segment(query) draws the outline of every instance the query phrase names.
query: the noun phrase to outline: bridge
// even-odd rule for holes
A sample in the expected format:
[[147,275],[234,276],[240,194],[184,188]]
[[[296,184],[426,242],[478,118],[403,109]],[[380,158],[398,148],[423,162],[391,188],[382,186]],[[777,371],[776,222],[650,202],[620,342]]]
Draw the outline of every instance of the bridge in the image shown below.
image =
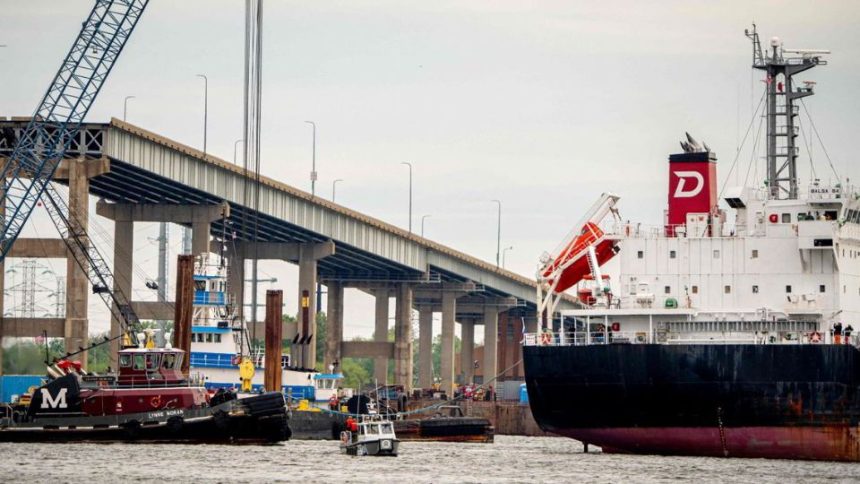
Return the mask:
[[[433,312],[441,312],[442,346],[441,383],[448,390],[455,383],[454,324],[461,324],[461,380],[473,379],[474,325],[484,324],[485,348],[482,366],[484,376],[497,374],[499,319],[524,321],[535,330],[535,281],[338,204],[320,198],[270,178],[249,174],[259,184],[251,183],[243,168],[116,118],[107,123],[85,123],[65,159],[55,178],[69,186],[70,207],[85,207],[88,193],[99,198],[95,212],[114,221],[114,271],[117,288],[131,295],[135,222],[172,222],[192,228],[192,253],[199,255],[224,245],[231,269],[228,288],[235,301],[244,301],[244,260],[283,260],[299,265],[299,289],[296,299],[299,322],[285,332],[293,340],[292,361],[306,368],[315,366],[316,283],[326,284],[328,329],[324,356],[325,366],[344,357],[374,357],[376,377],[385,382],[390,359],[394,361],[395,383],[411,387],[413,379],[412,310],[419,311],[419,387],[429,388],[433,381],[431,358]],[[45,331],[51,336],[64,337],[72,347],[87,336],[87,281],[80,269],[68,258],[66,318],[40,318],[33,320],[5,317],[0,320],[0,337],[35,337]],[[374,342],[343,342],[343,289],[355,287],[376,297]],[[65,246],[54,239],[19,239],[9,256],[66,258]],[[5,162],[27,118],[0,119],[0,161]],[[172,305],[142,301],[133,303],[141,318],[173,319]],[[390,297],[395,297],[395,342],[388,342]],[[574,298],[564,298],[559,309],[574,308]],[[119,321],[112,321],[112,333],[119,332]]]

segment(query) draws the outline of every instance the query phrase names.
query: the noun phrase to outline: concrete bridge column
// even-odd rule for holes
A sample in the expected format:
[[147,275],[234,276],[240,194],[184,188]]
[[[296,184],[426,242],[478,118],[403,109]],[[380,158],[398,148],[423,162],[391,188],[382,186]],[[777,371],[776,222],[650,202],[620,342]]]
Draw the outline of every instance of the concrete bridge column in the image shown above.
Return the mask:
[[453,396],[455,378],[454,371],[454,329],[456,313],[456,294],[451,292],[442,292],[442,324],[441,347],[440,377],[441,383],[441,390],[445,392],[450,396]]
[[341,363],[341,344],[343,340],[343,284],[332,281],[327,283],[327,311],[326,315],[327,327],[326,352],[324,362],[326,371],[336,361]]
[[241,320],[244,316],[245,284],[245,260],[239,255],[234,253],[228,252],[227,259],[227,287],[229,296],[232,300],[235,308],[235,314]]
[[306,368],[316,368],[316,304],[317,264],[318,259],[314,252],[314,244],[303,244],[299,250],[299,281],[298,292],[299,314],[299,332],[304,342],[301,349],[301,367]]
[[473,383],[474,373],[474,321],[461,321],[461,369],[464,384],[469,384]]
[[495,383],[490,381],[498,374],[498,316],[499,312],[497,307],[485,307],[483,316],[484,330],[484,346],[483,365],[484,385],[491,384],[496,388],[498,387]]
[[[89,268],[81,268],[73,257],[69,256],[67,262],[66,306],[64,339],[67,352],[76,352],[81,347],[86,347],[88,343],[88,322],[87,315],[90,286],[86,272]],[[69,194],[69,210],[84,229],[88,230],[89,202],[89,178],[109,171],[105,160],[87,160],[80,158],[75,160],[70,160],[66,163]],[[81,362],[83,368],[87,369],[87,352],[83,352],[70,358]]]
[[[134,222],[127,220],[115,221],[113,270],[114,278],[114,291],[118,291],[130,298],[132,287],[132,283],[134,243],[133,237],[134,231]],[[121,338],[111,340],[109,358],[111,369],[118,370],[117,359],[117,353],[119,349]],[[117,316],[112,314],[110,334],[112,338],[120,335],[122,331],[122,323]],[[111,307],[114,314],[118,311],[115,302]]]
[[[375,291],[376,304],[375,309],[375,322],[374,341],[379,342],[388,342],[389,316],[389,292],[386,288]],[[383,384],[387,381],[388,365],[388,359],[384,357],[377,357],[374,361],[374,377],[379,384]]]
[[406,392],[411,392],[413,381],[413,347],[412,314],[413,291],[409,283],[400,283],[397,289],[396,300],[395,333],[395,362],[394,384],[403,385]]
[[419,378],[418,383],[419,387],[427,389],[432,387],[433,382],[432,361],[432,319],[433,313],[431,307],[421,307],[419,311]]

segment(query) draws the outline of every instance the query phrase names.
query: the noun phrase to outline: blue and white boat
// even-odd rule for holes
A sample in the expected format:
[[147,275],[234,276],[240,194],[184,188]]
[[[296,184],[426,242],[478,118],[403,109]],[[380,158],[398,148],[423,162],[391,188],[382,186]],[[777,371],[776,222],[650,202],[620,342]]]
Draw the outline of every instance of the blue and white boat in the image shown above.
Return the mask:
[[[254,344],[244,320],[238,317],[228,292],[226,260],[214,254],[206,254],[196,259],[194,279],[195,289],[194,294],[190,366],[203,380],[207,389],[237,388],[241,386],[238,364],[242,355],[250,356],[256,370],[252,380],[252,390],[257,391],[263,388],[264,364],[265,360],[262,346]],[[283,393],[292,401],[306,400],[314,406],[328,405],[331,398],[337,394],[344,375],[337,373],[323,373],[290,367],[289,355],[284,355],[281,360]]]

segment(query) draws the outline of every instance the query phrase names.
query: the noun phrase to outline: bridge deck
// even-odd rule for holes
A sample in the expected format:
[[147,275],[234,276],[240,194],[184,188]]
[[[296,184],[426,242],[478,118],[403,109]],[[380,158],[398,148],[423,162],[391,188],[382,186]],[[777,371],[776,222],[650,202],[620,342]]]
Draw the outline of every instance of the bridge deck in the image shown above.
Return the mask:
[[[275,242],[319,242],[331,239],[336,245],[336,254],[319,262],[320,278],[328,279],[382,281],[474,281],[484,296],[514,296],[534,310],[535,281],[361,213],[264,176],[259,176],[260,186],[256,238],[253,229],[254,210],[250,210],[251,188],[241,167],[141,128],[114,118],[109,124],[97,123],[84,125],[71,152],[91,157],[106,157],[110,159],[110,172],[91,179],[90,192],[112,202],[186,204],[217,204],[227,200],[232,212],[226,221],[213,224],[212,234],[230,239]],[[25,126],[26,119],[4,121],[0,117],[0,156],[8,155],[19,131]],[[568,298],[560,309],[572,308],[572,298]]]

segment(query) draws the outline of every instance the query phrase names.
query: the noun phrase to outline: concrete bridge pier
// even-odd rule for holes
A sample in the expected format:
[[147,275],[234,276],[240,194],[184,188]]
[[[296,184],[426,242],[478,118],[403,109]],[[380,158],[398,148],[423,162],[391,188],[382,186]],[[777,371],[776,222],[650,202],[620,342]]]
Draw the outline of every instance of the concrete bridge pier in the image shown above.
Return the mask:
[[[484,386],[498,374],[498,317],[499,313],[498,308],[488,306],[484,308],[483,320],[484,328],[484,344],[482,370]],[[495,389],[498,385],[493,385]]]
[[[142,204],[120,203],[109,203],[101,199],[96,206],[96,213],[113,221],[115,225],[114,240],[114,291],[120,291],[131,301],[134,245],[134,222],[165,222],[189,224],[193,227],[192,250],[194,257],[209,251],[211,223],[230,216],[229,204],[210,205]],[[116,369],[116,357],[120,341],[116,339],[111,342],[110,365]],[[121,333],[121,322],[116,316],[112,316],[110,336],[114,337]],[[154,319],[171,319],[168,307],[158,307],[156,311],[169,313],[163,318],[157,317]],[[131,302],[136,310],[144,306],[151,308],[150,304]]]
[[420,388],[431,388],[433,384],[432,353],[433,312],[431,307],[419,306],[419,346],[418,350],[419,356],[419,373],[418,384]]
[[452,396],[455,382],[454,367],[454,335],[456,312],[456,304],[457,294],[450,292],[444,292],[442,295],[441,347],[440,376],[441,390]]
[[[0,374],[2,374],[2,345],[4,337],[34,337],[41,336],[44,330],[49,337],[64,337],[66,352],[74,352],[88,344],[88,325],[87,310],[90,288],[85,269],[80,268],[75,259],[68,251],[65,241],[51,238],[19,238],[7,254],[8,258],[65,258],[67,264],[65,315],[56,317],[34,318],[3,317],[5,309],[0,300]],[[55,180],[67,180],[69,188],[69,196],[68,205],[72,215],[84,228],[88,228],[89,203],[89,189],[90,179],[108,172],[110,165],[107,158],[90,159],[78,158],[62,160],[55,173]],[[0,261],[0,295],[5,290],[5,264]],[[87,361],[87,353],[83,352],[69,359],[81,362],[86,369]],[[5,206],[1,206],[0,213],[5,215]]]
[[413,293],[411,285],[407,283],[399,283],[396,292],[396,300],[394,358],[395,369],[394,374],[394,384],[402,385],[407,393],[411,392],[413,381],[413,334],[412,327]]
[[[333,254],[335,249],[332,241],[318,243],[298,244],[299,285],[298,289],[299,319],[298,324],[301,348],[301,367],[306,368],[316,368],[316,316],[317,264],[318,260]],[[298,361],[298,356],[295,352],[291,352],[291,361]],[[299,349],[293,346],[293,350]]]
[[[324,366],[326,372],[336,362],[340,363],[342,359],[341,343],[343,342],[343,299],[344,289],[342,283],[335,281],[330,281],[326,283],[327,291],[327,308],[326,312],[327,326],[327,331],[325,349]],[[340,367],[334,370],[339,371]]]
[[464,384],[472,384],[474,379],[474,361],[473,357],[474,353],[474,337],[475,321],[466,319],[460,320],[461,328],[461,371]]
[[[375,326],[373,338],[374,342],[381,343],[388,343],[389,319],[389,302],[390,290],[383,288],[374,291],[375,301]],[[388,369],[388,357],[377,356],[374,360],[374,378],[378,384],[383,384],[387,381]]]
[[[299,265],[299,279],[297,303],[299,319],[294,340],[296,343],[291,346],[290,359],[292,365],[307,368],[314,368],[316,364],[316,301],[317,265],[318,261],[335,253],[335,244],[331,241],[310,243],[259,242],[237,241],[229,247],[226,255],[229,261],[228,284],[232,299],[239,308],[244,306],[244,265],[246,260],[284,260]],[[340,290],[340,302],[336,305],[342,308],[342,289]]]

